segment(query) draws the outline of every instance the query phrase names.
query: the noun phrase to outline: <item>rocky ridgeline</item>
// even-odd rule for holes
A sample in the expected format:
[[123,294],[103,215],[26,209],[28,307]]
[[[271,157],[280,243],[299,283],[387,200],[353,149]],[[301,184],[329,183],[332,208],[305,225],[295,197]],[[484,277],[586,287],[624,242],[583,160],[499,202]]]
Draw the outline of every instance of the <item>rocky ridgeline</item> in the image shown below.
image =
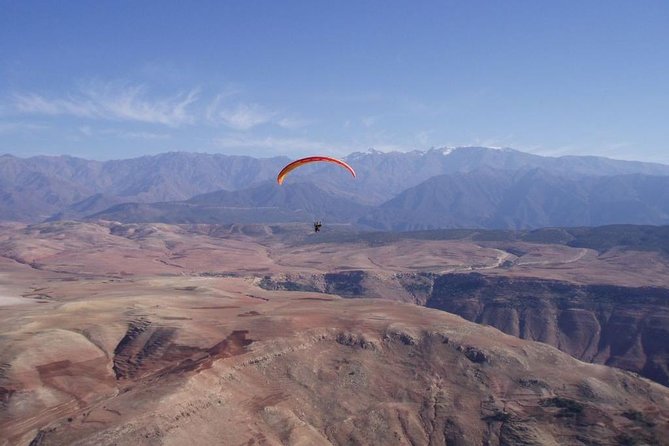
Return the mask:
[[583,361],[608,365],[636,372],[665,386],[669,386],[669,313],[669,290],[663,288],[602,285],[578,285],[567,282],[526,278],[495,277],[478,274],[445,274],[415,273],[379,274],[356,270],[322,274],[285,274],[260,278],[259,285],[270,290],[314,291],[339,295],[346,298],[379,298],[409,302],[457,314],[470,321],[493,326],[506,333],[525,339],[547,343]]

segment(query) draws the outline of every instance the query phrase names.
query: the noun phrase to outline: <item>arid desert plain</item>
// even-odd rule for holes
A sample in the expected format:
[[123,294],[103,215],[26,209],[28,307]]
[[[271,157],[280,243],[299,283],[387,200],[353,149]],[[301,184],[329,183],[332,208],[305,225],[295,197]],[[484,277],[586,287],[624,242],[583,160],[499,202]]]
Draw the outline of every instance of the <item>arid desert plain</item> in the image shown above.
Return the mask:
[[0,445],[326,445],[669,444],[668,336],[669,332],[669,261],[665,254],[652,250],[579,248],[561,243],[504,240],[466,235],[441,239],[406,236],[388,240],[333,227],[314,235],[307,225],[191,225],[125,224],[101,221],[84,223],[3,224],[0,233]]

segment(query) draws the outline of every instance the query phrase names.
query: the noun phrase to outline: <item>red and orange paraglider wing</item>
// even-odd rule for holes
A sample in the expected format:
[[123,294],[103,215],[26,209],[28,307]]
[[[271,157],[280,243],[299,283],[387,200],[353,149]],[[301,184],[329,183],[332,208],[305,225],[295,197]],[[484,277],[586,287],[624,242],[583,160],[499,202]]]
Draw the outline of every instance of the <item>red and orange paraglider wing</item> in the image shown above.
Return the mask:
[[337,164],[343,167],[349,171],[354,177],[356,176],[355,172],[352,167],[343,161],[331,157],[321,156],[313,156],[296,160],[290,163],[283,168],[277,176],[277,180],[278,184],[282,184],[287,174],[299,167],[306,164],[316,162],[329,162]]

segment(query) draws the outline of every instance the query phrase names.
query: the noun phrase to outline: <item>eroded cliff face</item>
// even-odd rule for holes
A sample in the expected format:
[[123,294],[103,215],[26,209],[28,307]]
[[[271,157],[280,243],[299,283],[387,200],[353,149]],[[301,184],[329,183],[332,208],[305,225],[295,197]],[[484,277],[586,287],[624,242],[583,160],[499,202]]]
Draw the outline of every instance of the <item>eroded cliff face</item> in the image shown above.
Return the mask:
[[558,348],[580,360],[612,366],[636,372],[669,387],[669,289],[644,287],[640,288],[605,285],[579,285],[561,281],[488,276],[476,273],[455,274],[404,273],[383,275],[359,271],[345,271],[321,275],[285,275],[264,278],[260,283],[264,288],[327,292],[351,298],[370,297],[410,302],[456,314],[470,321],[493,326],[506,333],[525,339],[543,342]]
[[449,274],[436,277],[431,295],[425,306],[454,313],[474,322],[491,325],[506,333],[526,339],[548,343],[581,360],[613,366],[634,371],[665,385],[669,385],[669,316],[669,290],[658,288],[632,288],[602,285],[579,286],[564,282],[484,276],[479,274]]

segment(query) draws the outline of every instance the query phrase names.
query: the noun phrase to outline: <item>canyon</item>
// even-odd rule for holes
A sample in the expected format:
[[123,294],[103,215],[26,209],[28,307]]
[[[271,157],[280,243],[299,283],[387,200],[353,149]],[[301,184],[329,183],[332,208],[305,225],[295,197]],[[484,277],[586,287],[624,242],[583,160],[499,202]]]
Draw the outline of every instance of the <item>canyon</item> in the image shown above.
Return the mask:
[[184,442],[238,444],[663,444],[669,436],[669,397],[666,346],[669,263],[660,244],[602,248],[581,234],[578,243],[514,240],[510,235],[481,232],[404,234],[358,233],[347,227],[328,227],[314,235],[308,225],[193,225],[129,224],[101,221],[2,225],[0,233],[0,393],[2,444],[178,444]]

